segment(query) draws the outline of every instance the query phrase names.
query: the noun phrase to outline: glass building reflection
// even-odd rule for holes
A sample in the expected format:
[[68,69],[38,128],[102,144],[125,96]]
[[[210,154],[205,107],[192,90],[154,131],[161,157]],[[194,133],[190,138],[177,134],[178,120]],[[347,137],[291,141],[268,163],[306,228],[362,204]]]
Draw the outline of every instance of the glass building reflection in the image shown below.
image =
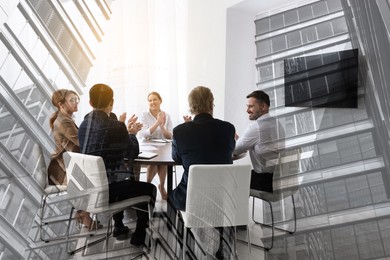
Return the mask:
[[[258,80],[257,88],[265,91],[270,95],[272,111],[285,126],[287,148],[301,147],[302,151],[300,186],[297,199],[298,215],[298,231],[293,235],[277,234],[273,251],[266,252],[266,259],[377,259],[390,257],[390,152],[389,137],[390,121],[389,102],[390,76],[389,29],[390,1],[323,0],[319,1],[308,1],[290,8],[259,15],[255,18],[256,30],[256,65]],[[44,0],[0,1],[0,155],[0,232],[5,235],[0,237],[0,255],[2,259],[58,259],[66,255],[64,244],[49,245],[39,243],[36,215],[39,207],[48,159],[54,148],[48,122],[50,115],[54,112],[50,99],[51,93],[59,87],[73,89],[82,95],[86,79],[95,58],[96,45],[102,40],[105,22],[112,15],[108,2],[101,0],[92,1]],[[357,108],[331,108],[287,107],[285,103],[284,60],[293,57],[317,55],[353,49],[359,49],[359,85],[357,93]],[[64,203],[52,207],[56,217],[66,213],[69,205]],[[56,226],[45,231],[51,236],[64,233],[64,226]],[[282,204],[277,207],[279,217],[284,214],[286,205]],[[265,232],[264,242],[269,238],[269,233]]]
[[[276,244],[277,250],[268,252],[266,259],[366,259],[386,257],[390,252],[390,224],[388,160],[389,156],[388,133],[382,135],[388,128],[388,120],[379,121],[383,110],[387,110],[388,96],[381,96],[381,102],[369,102],[379,97],[369,89],[375,87],[369,83],[372,80],[366,58],[367,53],[376,54],[381,67],[389,64],[379,56],[384,55],[384,49],[372,50],[369,42],[377,37],[371,34],[373,39],[367,40],[363,38],[364,30],[382,29],[381,34],[388,35],[383,20],[379,19],[389,9],[387,4],[381,15],[376,4],[370,5],[363,1],[350,1],[328,0],[312,2],[271,15],[267,14],[259,14],[256,22],[256,32],[258,88],[267,92],[273,99],[273,111],[285,125],[286,133],[286,147],[300,147],[303,151],[301,163],[301,181],[298,199],[298,231],[294,236],[281,234]],[[336,108],[345,106],[330,105],[320,99],[318,103],[313,102],[313,90],[308,87],[313,83],[315,87],[322,86],[324,94],[330,82],[325,78],[325,84],[303,81],[299,92],[289,82],[300,84],[294,77],[302,77],[298,74],[285,75],[284,61],[293,62],[294,57],[302,57],[299,64],[304,66],[303,73],[307,76],[306,66],[309,62],[307,57],[314,62],[328,53],[357,49],[362,55],[359,59],[359,85],[357,91],[356,108]],[[367,22],[365,15],[379,17],[375,24]],[[385,37],[381,42],[388,46],[390,40]],[[375,86],[379,89],[387,89],[385,84]],[[282,216],[285,210],[282,204],[279,209]],[[296,70],[298,66],[291,66],[286,69],[291,69]],[[364,8],[366,12],[358,13]]]

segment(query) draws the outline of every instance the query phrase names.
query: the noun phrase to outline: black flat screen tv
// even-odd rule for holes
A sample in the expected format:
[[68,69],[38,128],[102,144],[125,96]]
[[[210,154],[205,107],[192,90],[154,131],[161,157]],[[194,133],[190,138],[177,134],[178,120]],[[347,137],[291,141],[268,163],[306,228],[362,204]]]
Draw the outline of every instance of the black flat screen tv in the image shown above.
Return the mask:
[[284,60],[285,107],[316,107],[349,108],[357,108],[358,80],[358,49],[352,49],[343,51],[314,55],[288,58]]

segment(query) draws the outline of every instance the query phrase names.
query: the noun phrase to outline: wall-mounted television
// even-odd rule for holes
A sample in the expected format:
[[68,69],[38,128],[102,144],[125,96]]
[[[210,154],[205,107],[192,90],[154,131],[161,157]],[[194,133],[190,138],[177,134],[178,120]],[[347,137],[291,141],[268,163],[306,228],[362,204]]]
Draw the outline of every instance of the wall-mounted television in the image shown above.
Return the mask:
[[322,54],[296,57],[288,58],[284,60],[285,99],[285,106],[290,107],[321,107],[344,108],[357,108],[358,80],[358,49],[351,49],[342,51]]

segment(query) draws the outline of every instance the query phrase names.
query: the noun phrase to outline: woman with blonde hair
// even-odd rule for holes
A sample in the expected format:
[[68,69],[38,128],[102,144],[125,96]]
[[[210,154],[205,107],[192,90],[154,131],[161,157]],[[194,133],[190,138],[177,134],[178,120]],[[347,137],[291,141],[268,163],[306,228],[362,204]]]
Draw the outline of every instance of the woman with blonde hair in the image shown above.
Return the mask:
[[[60,185],[67,185],[66,171],[63,158],[63,153],[67,151],[74,152],[80,152],[80,148],[78,138],[78,128],[72,117],[74,112],[78,111],[78,104],[80,100],[78,95],[75,91],[66,89],[59,89],[52,94],[52,103],[57,109],[57,111],[53,113],[49,121],[56,147],[54,153],[52,154],[50,163],[48,169],[49,184]],[[85,226],[90,230],[103,227],[102,225],[92,220],[88,212],[79,210],[76,215],[77,221]]]
[[[169,114],[161,110],[162,98],[158,92],[154,91],[148,94],[147,98],[149,105],[149,110],[143,113],[140,120],[143,125],[143,129],[140,131],[139,136],[147,140],[156,139],[172,139],[172,130],[173,128],[171,119]],[[160,182],[158,186],[162,199],[167,200],[167,193],[164,187],[167,173],[167,165],[148,165],[147,168],[147,177],[146,181],[151,182],[157,173],[158,174]]]

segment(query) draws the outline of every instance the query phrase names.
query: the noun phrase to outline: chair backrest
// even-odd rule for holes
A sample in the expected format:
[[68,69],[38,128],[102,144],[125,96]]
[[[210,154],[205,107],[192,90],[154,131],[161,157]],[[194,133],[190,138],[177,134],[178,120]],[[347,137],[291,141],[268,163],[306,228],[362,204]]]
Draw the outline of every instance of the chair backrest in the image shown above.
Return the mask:
[[285,150],[280,152],[278,157],[277,164],[274,171],[273,180],[273,184],[274,190],[296,187],[299,185],[298,180],[299,167],[300,157],[300,150],[298,147],[297,149]]
[[186,218],[185,223],[186,226],[196,228],[247,225],[248,223],[249,192],[251,169],[251,165],[242,165],[224,164],[222,165],[191,165],[189,171],[189,177],[187,191],[186,209],[185,214]]
[[259,197],[260,198],[275,202],[291,195],[298,191],[299,187],[299,172],[300,154],[301,152],[299,148],[295,148],[297,149],[284,150],[280,152],[277,159],[266,162],[270,165],[275,165],[273,176],[273,193],[263,191],[253,190],[250,191],[251,196]]
[[108,206],[109,202],[108,183],[106,171],[103,159],[98,156],[89,155],[71,152],[66,152],[63,154],[66,170],[68,183],[67,188],[67,193],[75,197],[72,201],[71,201],[74,207],[79,210],[85,210],[89,212],[94,212],[99,208],[106,206]]

